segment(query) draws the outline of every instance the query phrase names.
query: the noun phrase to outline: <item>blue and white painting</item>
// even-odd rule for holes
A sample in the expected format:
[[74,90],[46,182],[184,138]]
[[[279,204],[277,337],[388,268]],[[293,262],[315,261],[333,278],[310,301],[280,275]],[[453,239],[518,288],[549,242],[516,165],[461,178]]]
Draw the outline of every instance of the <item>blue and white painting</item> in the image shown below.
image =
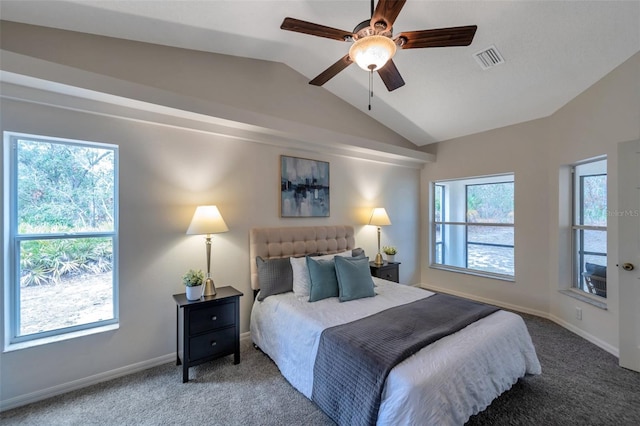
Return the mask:
[[329,217],[330,213],[329,172],[329,163],[321,161],[285,156],[281,156],[281,217]]

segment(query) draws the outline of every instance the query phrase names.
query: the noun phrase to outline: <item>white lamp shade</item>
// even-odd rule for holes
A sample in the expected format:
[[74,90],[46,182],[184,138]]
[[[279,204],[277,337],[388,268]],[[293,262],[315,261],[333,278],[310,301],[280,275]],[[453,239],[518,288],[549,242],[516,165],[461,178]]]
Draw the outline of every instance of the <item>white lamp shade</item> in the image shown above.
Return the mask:
[[197,207],[191,222],[186,234],[193,235],[213,234],[227,232],[228,228],[221,215],[218,209],[215,205],[210,206],[199,206]]
[[369,221],[369,225],[384,226],[391,225],[391,221],[384,208],[374,208],[371,217]]
[[349,55],[352,61],[356,62],[358,66],[367,71],[375,71],[383,67],[394,55],[396,51],[396,45],[390,38],[379,35],[371,35],[357,40],[351,47],[349,51]]

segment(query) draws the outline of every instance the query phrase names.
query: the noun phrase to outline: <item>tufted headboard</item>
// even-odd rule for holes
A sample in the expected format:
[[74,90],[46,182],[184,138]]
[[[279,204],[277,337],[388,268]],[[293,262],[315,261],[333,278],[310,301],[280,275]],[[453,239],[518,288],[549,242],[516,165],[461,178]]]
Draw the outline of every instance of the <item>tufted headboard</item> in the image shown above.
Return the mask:
[[263,228],[254,228],[250,230],[250,248],[251,284],[252,290],[260,289],[256,261],[256,257],[260,256],[264,259],[303,256],[307,254],[317,253],[330,254],[355,249],[354,227],[349,225],[333,226],[285,227]]

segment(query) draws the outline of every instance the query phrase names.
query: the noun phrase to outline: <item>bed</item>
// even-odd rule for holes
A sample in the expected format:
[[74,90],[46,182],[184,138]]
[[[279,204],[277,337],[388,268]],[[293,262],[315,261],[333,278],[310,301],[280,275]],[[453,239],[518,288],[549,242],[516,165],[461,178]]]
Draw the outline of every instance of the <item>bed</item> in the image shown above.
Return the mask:
[[[483,410],[498,396],[507,390],[521,377],[527,374],[541,374],[541,368],[525,323],[520,316],[502,310],[498,310],[430,344],[402,361],[390,370],[383,385],[376,421],[377,425],[420,424],[459,425],[466,423],[470,416]],[[341,302],[338,297],[329,297],[309,303],[309,298],[292,291],[281,291],[267,296],[259,294],[252,307],[250,330],[253,342],[276,363],[282,374],[298,391],[313,401],[314,393],[314,367],[323,332],[327,329],[368,317],[393,307],[403,306],[435,296],[429,291],[372,277],[375,287],[375,296]],[[282,265],[293,257],[292,265],[299,264],[299,259],[311,254],[315,255],[351,257],[358,252],[355,242],[353,226],[327,226],[318,227],[256,228],[250,231],[250,248],[252,288],[260,291],[260,276],[266,283],[265,265],[278,262]],[[338,424],[345,422],[328,413]],[[275,282],[269,282],[269,289],[273,288]]]

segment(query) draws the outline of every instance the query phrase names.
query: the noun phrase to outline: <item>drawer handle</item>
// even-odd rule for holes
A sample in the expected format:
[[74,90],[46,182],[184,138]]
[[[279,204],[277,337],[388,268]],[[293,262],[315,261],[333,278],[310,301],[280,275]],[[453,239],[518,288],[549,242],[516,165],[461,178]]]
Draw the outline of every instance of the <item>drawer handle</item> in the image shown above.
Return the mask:
[[212,348],[213,347],[217,345],[217,342],[216,341],[212,341],[211,344]]
[[217,320],[217,316],[212,316],[211,319],[212,321],[216,321]]

